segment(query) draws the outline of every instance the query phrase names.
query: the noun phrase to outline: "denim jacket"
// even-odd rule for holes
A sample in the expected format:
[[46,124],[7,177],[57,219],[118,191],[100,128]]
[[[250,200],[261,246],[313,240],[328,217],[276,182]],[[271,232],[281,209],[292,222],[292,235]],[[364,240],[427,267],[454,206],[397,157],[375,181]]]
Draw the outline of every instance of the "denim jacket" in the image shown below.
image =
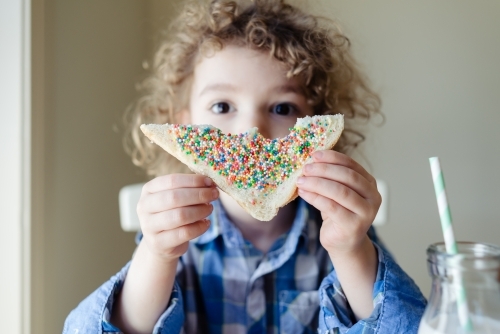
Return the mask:
[[[169,303],[153,329],[153,333],[321,333],[417,333],[418,325],[426,304],[426,300],[414,282],[399,266],[378,239],[372,227],[368,233],[378,252],[378,268],[373,290],[373,313],[367,318],[356,321],[326,251],[319,242],[320,219],[316,211],[303,201],[299,199],[296,217],[290,230],[276,241],[268,253],[264,254],[243,238],[240,232],[229,220],[219,202],[214,202],[214,211],[210,217],[211,225],[208,231],[190,243],[188,251],[181,257],[177,270],[176,279]],[[115,298],[127,275],[129,263],[77,306],[66,319],[63,333],[119,333],[120,329],[110,323],[110,316]]]

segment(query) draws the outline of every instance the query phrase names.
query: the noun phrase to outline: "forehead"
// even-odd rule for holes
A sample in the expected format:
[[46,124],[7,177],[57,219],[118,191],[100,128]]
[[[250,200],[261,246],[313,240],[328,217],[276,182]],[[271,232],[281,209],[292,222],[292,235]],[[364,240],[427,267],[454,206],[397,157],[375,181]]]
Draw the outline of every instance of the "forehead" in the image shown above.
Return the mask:
[[194,74],[193,91],[198,91],[208,84],[218,84],[222,83],[243,86],[249,88],[268,88],[272,86],[288,85],[295,86],[302,91],[303,83],[301,77],[297,77],[287,78],[288,69],[286,65],[272,57],[269,53],[243,46],[231,45],[226,45],[221,50],[215,51],[205,55],[200,55],[197,63],[194,69]]

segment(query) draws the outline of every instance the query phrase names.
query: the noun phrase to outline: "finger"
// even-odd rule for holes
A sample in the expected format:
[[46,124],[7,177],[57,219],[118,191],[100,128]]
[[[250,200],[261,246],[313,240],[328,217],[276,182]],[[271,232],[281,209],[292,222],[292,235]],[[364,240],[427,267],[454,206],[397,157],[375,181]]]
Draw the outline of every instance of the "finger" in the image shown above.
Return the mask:
[[[362,197],[358,193],[341,183],[317,177],[309,177],[300,177],[298,181],[299,189],[314,193],[326,199],[331,200],[354,213],[364,216],[366,212],[370,211],[369,203]],[[328,206],[327,209],[331,209]]]
[[168,189],[185,188],[213,187],[214,185],[213,181],[209,178],[205,176],[196,174],[170,174],[158,177],[145,184],[142,191],[144,195],[144,193],[154,193]]
[[138,213],[156,213],[182,207],[190,206],[204,203],[208,203],[218,198],[219,197],[219,193],[218,189],[214,187],[208,188],[180,188],[161,191],[151,194],[145,194],[138,204]]
[[201,205],[196,205],[174,209],[157,213],[149,216],[147,220],[144,224],[141,224],[141,228],[146,231],[149,231],[153,233],[159,233],[163,231],[176,229],[185,225],[188,225],[205,218],[210,215],[213,210],[213,206],[210,204],[199,204]]
[[339,165],[352,169],[356,171],[371,183],[376,183],[375,178],[369,173],[358,163],[353,159],[344,154],[331,150],[320,150],[322,151],[317,151],[313,153],[313,161],[316,162],[327,163]]
[[377,190],[376,185],[370,182],[363,176],[356,171],[347,167],[330,163],[311,163],[304,166],[303,171],[303,175],[309,177],[317,177],[338,182],[348,187],[358,193],[361,197],[368,198],[376,197]]
[[332,200],[318,194],[314,192],[307,191],[303,189],[298,189],[298,193],[300,197],[320,211],[321,211],[323,216],[334,217],[339,221],[349,221],[355,218],[355,214],[338,203]]
[[196,221],[190,224],[184,225],[174,229],[162,231],[153,238],[155,245],[153,245],[159,249],[171,248],[176,247],[193,239],[198,237],[207,231],[210,225],[210,221],[207,219],[201,219],[203,220]]

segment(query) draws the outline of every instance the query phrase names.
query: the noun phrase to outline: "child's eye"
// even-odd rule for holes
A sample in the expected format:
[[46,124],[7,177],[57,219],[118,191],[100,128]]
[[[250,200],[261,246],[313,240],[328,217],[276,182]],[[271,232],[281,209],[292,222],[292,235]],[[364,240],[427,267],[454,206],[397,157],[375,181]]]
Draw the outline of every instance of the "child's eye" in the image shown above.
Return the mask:
[[281,103],[276,105],[272,108],[272,112],[279,115],[286,116],[294,113],[295,111],[296,113],[296,108],[292,105],[288,103]]
[[215,104],[211,106],[211,111],[217,114],[223,114],[232,111],[232,108],[228,103],[224,102],[218,102],[220,103],[215,103]]

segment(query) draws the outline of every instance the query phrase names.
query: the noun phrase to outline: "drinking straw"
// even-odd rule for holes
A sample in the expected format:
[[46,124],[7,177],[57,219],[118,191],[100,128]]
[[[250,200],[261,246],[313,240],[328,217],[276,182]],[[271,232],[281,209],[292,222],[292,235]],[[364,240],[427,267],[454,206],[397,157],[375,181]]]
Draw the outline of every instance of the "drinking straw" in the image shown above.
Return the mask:
[[[438,157],[431,157],[429,159],[433,180],[441,223],[447,253],[453,255],[458,253],[457,245],[455,239],[452,225],[452,221],[450,209],[448,203],[443,175]],[[457,286],[457,303],[459,320],[463,328],[467,331],[472,330],[472,323],[469,314],[465,290],[461,281],[461,277],[457,272]]]

